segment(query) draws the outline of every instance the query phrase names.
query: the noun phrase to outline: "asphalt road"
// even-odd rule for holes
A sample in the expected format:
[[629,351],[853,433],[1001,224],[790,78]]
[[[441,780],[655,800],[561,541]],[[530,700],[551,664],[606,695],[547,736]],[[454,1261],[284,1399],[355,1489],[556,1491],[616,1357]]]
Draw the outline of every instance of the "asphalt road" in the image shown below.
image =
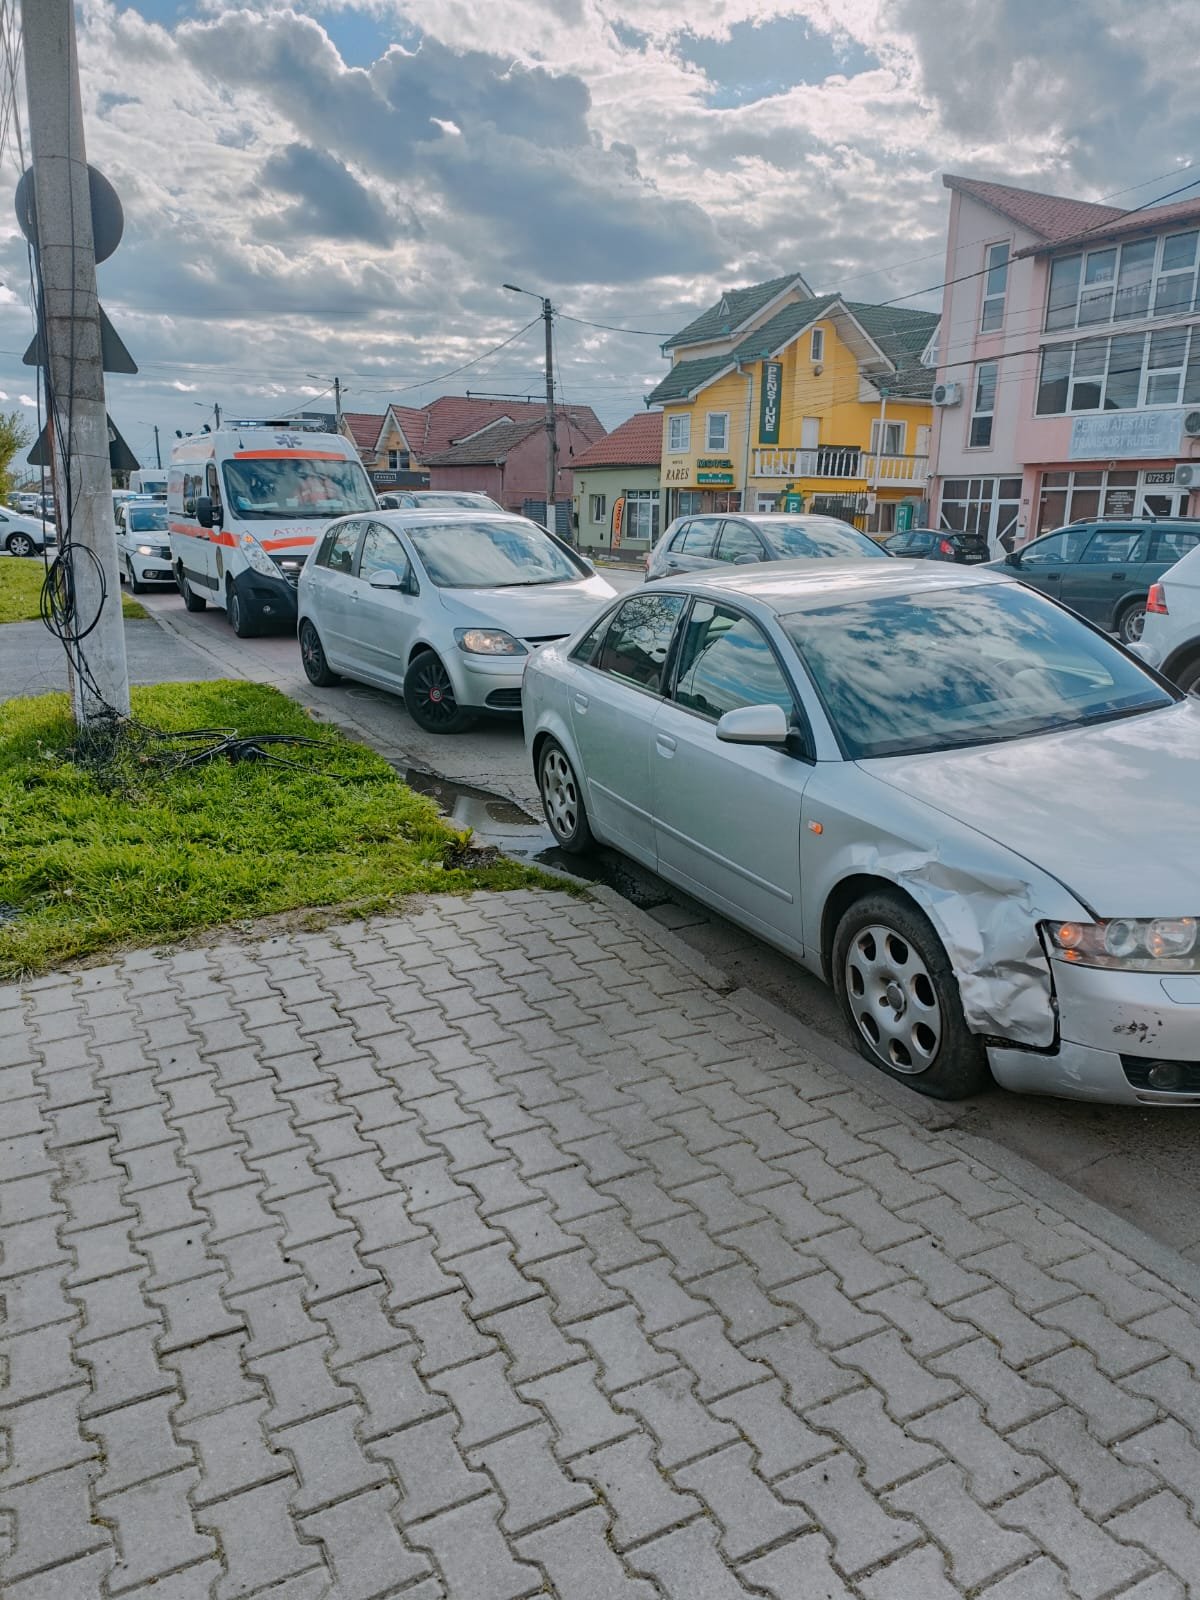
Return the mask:
[[[320,714],[370,742],[419,786],[435,794],[452,818],[513,852],[539,860],[553,841],[538,819],[538,800],[518,727],[497,721],[455,739],[425,735],[411,722],[397,697],[350,685],[315,691],[303,676],[294,637],[237,641],[220,611],[189,615],[175,593],[147,596],[147,606],[220,674],[274,683]],[[955,1126],[1003,1145],[1200,1262],[1200,1128],[1192,1111],[1108,1107],[995,1092],[946,1109]],[[777,1003],[817,1034],[845,1046],[848,1039],[828,989],[785,957],[613,853],[604,852],[594,870],[744,985]],[[619,589],[636,588],[640,575],[605,572]]]

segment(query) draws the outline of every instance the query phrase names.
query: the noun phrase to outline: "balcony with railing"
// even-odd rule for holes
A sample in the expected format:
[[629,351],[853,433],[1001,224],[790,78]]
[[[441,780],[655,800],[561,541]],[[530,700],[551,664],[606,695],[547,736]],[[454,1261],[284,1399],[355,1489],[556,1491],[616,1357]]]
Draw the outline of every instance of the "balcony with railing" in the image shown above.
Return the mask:
[[866,488],[924,489],[929,469],[927,456],[872,454],[855,447],[820,446],[812,449],[760,448],[753,450],[752,478],[785,480],[816,479],[851,481]]

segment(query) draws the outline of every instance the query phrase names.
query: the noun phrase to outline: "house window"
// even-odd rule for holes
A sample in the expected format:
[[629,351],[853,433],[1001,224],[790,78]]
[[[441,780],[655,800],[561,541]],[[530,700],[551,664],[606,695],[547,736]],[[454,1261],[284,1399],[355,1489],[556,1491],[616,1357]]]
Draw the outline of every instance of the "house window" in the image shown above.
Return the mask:
[[653,542],[657,540],[659,532],[659,490],[625,490],[626,509],[625,514],[625,537],[631,540]]
[[1197,307],[1197,271],[1200,266],[1200,229],[1112,246],[1059,258],[1051,263],[1045,327],[1049,331],[1145,317],[1177,316]]
[[729,413],[708,413],[706,420],[706,449],[711,452],[726,452],[729,446]]
[[974,400],[970,424],[969,447],[976,448],[989,447],[991,443],[998,375],[998,364],[994,362],[980,363],[976,369]]
[[1183,327],[1050,346],[1043,351],[1036,405],[1037,415],[1055,415],[1102,410],[1111,411],[1195,403],[1200,400],[1200,333]]
[[603,494],[592,494],[589,498],[589,519],[594,524],[601,524],[605,522],[607,517],[607,497]]
[[388,469],[409,471],[410,463],[410,454],[406,451],[395,449],[388,449]]
[[980,327],[982,332],[997,331],[1003,323],[1009,263],[1010,247],[1008,240],[988,246],[985,255],[984,294]]
[[703,491],[678,491],[676,511],[676,515],[681,517],[700,513],[703,508]]
[[812,330],[810,338],[810,359],[815,364],[822,363],[824,358],[824,330],[818,326]]
[[897,456],[904,455],[906,426],[903,422],[885,421],[877,418],[871,421],[870,451],[871,455]]
[[671,415],[668,420],[668,452],[673,453],[682,453],[690,450],[690,414],[681,414]]

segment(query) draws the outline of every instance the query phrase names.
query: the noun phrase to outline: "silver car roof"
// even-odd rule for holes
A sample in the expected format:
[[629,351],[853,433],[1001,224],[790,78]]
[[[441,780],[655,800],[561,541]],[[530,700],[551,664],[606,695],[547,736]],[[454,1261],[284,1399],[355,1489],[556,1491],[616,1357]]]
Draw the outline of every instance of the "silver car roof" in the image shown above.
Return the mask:
[[885,560],[826,560],[798,559],[773,562],[731,570],[707,570],[685,575],[674,575],[668,580],[654,584],[653,588],[704,593],[722,592],[756,602],[780,616],[832,603],[898,593],[920,593],[1016,582],[1004,573],[938,564],[934,571],[927,562],[893,558]]

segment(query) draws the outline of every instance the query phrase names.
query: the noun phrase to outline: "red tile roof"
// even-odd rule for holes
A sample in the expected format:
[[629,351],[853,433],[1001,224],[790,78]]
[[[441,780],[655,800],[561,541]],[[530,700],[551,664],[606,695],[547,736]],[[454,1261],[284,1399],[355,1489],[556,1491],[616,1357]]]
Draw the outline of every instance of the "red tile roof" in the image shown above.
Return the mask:
[[1060,236],[1044,244],[1017,253],[1022,255],[1039,253],[1050,248],[1125,237],[1131,235],[1155,232],[1164,227],[1200,222],[1200,197],[1159,207],[1146,207],[1124,213],[1116,220],[1099,228],[1093,227],[1065,237]]
[[950,174],[943,174],[943,184],[980,202],[1047,240],[1058,241],[1125,217],[1129,214],[1122,208],[1056,196],[1017,187]]
[[382,415],[345,411],[343,415],[343,419],[349,430],[354,443],[359,450],[374,451],[384,419]]
[[[545,408],[541,402],[510,402],[448,395],[439,397],[421,409],[393,405],[391,409],[399,421],[414,457],[421,463],[450,449],[456,443],[497,421],[506,420],[517,423],[543,418]],[[604,435],[603,427],[590,406],[559,406],[558,415],[566,417],[591,441]]]
[[574,470],[610,466],[634,467],[639,466],[658,466],[661,460],[663,417],[661,411],[636,414],[572,460]]
[[426,455],[423,459],[426,466],[498,465],[503,463],[514,448],[524,440],[539,431],[543,425],[540,419],[527,418],[518,422],[510,422],[500,419],[483,427],[475,436],[455,443],[443,450]]

